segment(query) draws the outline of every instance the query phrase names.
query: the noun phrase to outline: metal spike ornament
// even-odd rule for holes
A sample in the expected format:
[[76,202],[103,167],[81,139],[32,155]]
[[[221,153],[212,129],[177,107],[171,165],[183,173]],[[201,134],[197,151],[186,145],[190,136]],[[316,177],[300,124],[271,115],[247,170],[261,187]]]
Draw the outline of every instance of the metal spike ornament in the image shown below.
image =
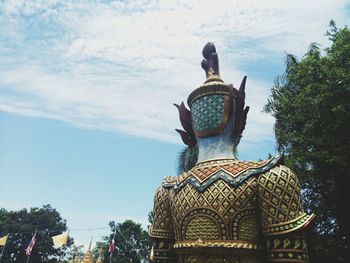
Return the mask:
[[231,87],[236,94],[235,102],[235,119],[234,134],[235,146],[237,146],[242,136],[242,134],[245,128],[247,117],[247,115],[249,111],[249,106],[245,106],[245,87],[247,76],[244,76],[239,89],[238,92],[232,85]]
[[182,101],[180,105],[174,103],[174,106],[176,106],[179,112],[180,122],[184,130],[176,129],[175,129],[180,135],[183,141],[187,146],[191,148],[195,146],[197,142],[196,139],[193,129],[192,124],[191,113],[185,106],[183,102]]

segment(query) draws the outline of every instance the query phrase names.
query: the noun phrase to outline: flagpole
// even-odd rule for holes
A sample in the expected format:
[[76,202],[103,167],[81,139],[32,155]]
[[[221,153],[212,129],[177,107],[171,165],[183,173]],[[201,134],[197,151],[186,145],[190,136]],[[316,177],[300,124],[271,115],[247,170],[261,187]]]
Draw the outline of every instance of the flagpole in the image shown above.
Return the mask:
[[30,253],[27,259],[26,263],[28,263],[31,255],[31,253]]
[[[68,242],[70,230],[68,230],[67,237],[67,244]],[[59,262],[61,262],[62,258],[61,254],[59,257]],[[66,243],[65,247],[67,245]],[[64,246],[63,244],[62,246]]]
[[[113,234],[112,243],[115,239],[117,229],[115,226],[114,236]],[[112,263],[112,257],[114,249],[113,247],[113,249],[110,253],[110,263]],[[115,246],[115,244],[112,245]]]
[[[70,229],[68,229],[67,237],[67,241],[65,245],[62,246],[67,246],[68,240],[69,242],[69,237]],[[59,262],[61,262],[61,254],[59,257]]]
[[5,249],[7,242],[8,239],[10,235],[8,233],[8,236],[4,245],[2,251],[0,258],[0,262],[2,262],[2,260]]
[[3,247],[0,259],[0,262],[2,262],[2,260],[4,252],[6,245],[7,241],[4,245],[4,247]]

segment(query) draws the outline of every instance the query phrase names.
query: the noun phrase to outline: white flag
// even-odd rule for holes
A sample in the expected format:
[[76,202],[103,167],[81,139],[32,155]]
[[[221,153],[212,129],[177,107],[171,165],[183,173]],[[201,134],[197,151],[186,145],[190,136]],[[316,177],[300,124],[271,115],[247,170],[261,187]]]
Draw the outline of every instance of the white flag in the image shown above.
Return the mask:
[[69,235],[68,236],[68,232],[58,235],[52,237],[53,243],[54,243],[54,247],[62,247],[62,246],[67,244]]

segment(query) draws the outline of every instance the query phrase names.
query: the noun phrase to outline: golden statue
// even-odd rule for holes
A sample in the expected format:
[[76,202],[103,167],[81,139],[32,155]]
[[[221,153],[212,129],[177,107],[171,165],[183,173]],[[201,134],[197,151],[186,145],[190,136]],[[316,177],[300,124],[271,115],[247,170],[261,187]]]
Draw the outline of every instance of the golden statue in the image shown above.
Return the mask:
[[238,90],[222,81],[219,72],[218,58],[215,47],[212,43],[208,43],[203,50],[202,68],[206,71],[207,78],[203,85],[192,92],[187,100],[190,110],[186,109],[184,103],[177,105],[180,115],[180,120],[184,130],[178,130],[184,142],[193,151],[198,151],[196,163],[191,169],[177,176],[165,178],[155,194],[154,207],[154,219],[149,232],[152,239],[151,261],[156,262],[177,262],[190,263],[201,262],[214,263],[218,262],[237,263],[288,262],[308,262],[308,256],[304,233],[306,227],[315,215],[307,215],[302,208],[299,183],[295,174],[288,168],[282,165],[282,159],[278,156],[262,161],[241,161],[236,159],[233,150],[239,142],[244,129],[249,108],[244,106],[246,76]]

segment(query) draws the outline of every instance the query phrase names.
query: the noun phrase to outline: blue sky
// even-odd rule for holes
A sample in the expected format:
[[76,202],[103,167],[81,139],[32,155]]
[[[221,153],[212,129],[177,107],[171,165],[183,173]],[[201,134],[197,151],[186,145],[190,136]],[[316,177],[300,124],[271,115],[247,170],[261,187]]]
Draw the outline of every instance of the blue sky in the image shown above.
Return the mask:
[[[172,103],[186,101],[188,94],[204,82],[204,73],[200,67],[202,46],[212,40],[217,46],[223,80],[237,87],[244,75],[248,75],[247,90],[247,105],[251,106],[247,127],[239,148],[239,159],[262,159],[274,151],[273,118],[261,112],[275,77],[283,71],[283,58],[286,52],[301,56],[312,41],[325,46],[329,44],[324,34],[331,18],[341,27],[349,21],[349,1],[303,1],[301,5],[294,1],[106,1],[30,1],[8,0],[0,3],[0,207],[11,209],[49,204],[58,209],[70,228],[91,228],[105,226],[112,220],[120,221],[130,218],[147,226],[147,214],[152,208],[153,194],[162,177],[176,174],[176,158],[183,146],[174,129],[180,127],[176,110]],[[71,232],[77,243],[87,243],[91,235],[96,242],[106,231]]]

